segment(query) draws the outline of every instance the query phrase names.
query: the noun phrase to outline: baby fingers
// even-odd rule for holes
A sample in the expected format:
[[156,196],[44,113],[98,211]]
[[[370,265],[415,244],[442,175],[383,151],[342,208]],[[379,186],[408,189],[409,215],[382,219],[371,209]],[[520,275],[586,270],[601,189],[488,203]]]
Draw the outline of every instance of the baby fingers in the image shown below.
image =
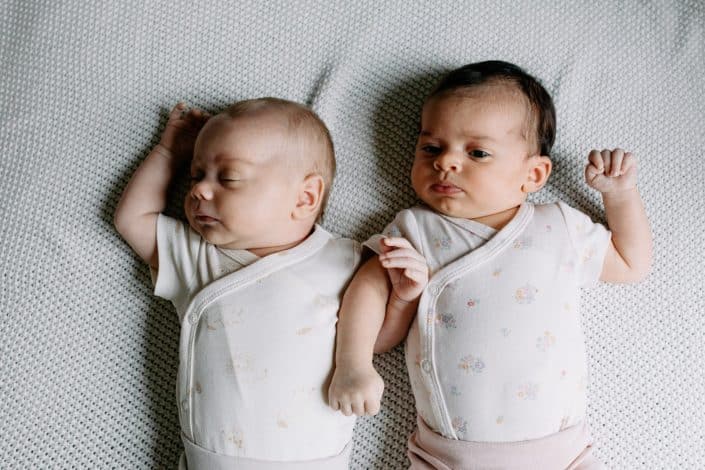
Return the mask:
[[328,402],[330,407],[334,410],[338,411],[340,408],[340,404],[338,400],[333,398],[332,396],[333,395],[329,393],[329,398]]
[[594,167],[594,174],[600,174],[604,172],[605,166],[601,152],[597,150],[592,150],[589,155],[588,158],[591,166]]
[[381,258],[380,261],[381,265],[386,269],[411,269],[419,271],[426,271],[426,266],[425,261],[422,257],[421,259],[411,256],[397,256],[393,257],[389,257]]
[[206,122],[211,116],[206,112],[197,108],[191,108],[184,102],[178,102],[172,109],[169,114],[168,119],[171,123],[177,123],[177,122],[188,125],[194,125],[199,126]]
[[347,402],[342,402],[340,405],[340,411],[346,416],[350,416],[353,414],[352,407],[351,403],[346,401]]
[[408,268],[404,270],[404,276],[418,284],[426,284],[427,280],[428,280],[428,276],[426,270],[422,271],[415,269]]
[[624,156],[624,151],[618,148],[611,152],[611,165],[609,173],[609,176],[614,177],[621,175],[621,169],[622,163]]
[[398,248],[386,252],[379,255],[380,260],[399,258],[412,258],[416,259],[420,261],[425,261],[425,258],[417,251],[412,247],[408,246],[410,247]]
[[181,119],[186,112],[187,112],[188,108],[187,104],[183,102],[178,102],[171,110],[168,117],[169,121]]
[[636,159],[631,152],[625,152],[624,157],[622,161],[621,170],[620,174],[625,174],[631,170],[631,169],[636,167]]
[[361,400],[354,400],[351,405],[351,407],[352,413],[358,416],[363,416],[365,413],[365,405],[363,401]]
[[605,175],[609,175],[611,174],[612,164],[612,157],[611,152],[607,149],[602,149],[601,154],[602,160],[604,164],[604,171]]
[[380,410],[380,403],[378,402],[373,402],[368,400],[365,403],[364,411],[366,415],[372,416],[377,414]]
[[402,237],[384,237],[381,241],[383,247],[390,248],[401,248],[414,249],[410,242],[406,239]]

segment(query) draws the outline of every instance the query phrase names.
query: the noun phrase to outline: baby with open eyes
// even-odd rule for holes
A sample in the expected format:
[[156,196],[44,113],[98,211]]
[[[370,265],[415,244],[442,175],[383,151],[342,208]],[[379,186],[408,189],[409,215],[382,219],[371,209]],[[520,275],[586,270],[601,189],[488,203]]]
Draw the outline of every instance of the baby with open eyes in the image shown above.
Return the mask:
[[602,193],[609,230],[563,202],[532,204],[525,199],[545,185],[552,169],[550,154],[555,136],[555,109],[550,95],[536,79],[511,63],[492,61],[466,65],[447,74],[425,100],[410,181],[423,205],[400,211],[382,234],[373,236],[363,245],[379,254],[365,261],[344,295],[338,327],[335,371],[329,391],[330,406],[348,416],[378,413],[384,383],[372,365],[372,354],[389,350],[405,339],[405,357],[417,411],[417,428],[408,441],[408,455],[413,469],[526,469],[605,468],[594,456],[593,442],[586,420],[588,372],[579,312],[580,288],[594,286],[599,280],[612,283],[636,282],[647,276],[651,268],[652,234],[637,187],[637,162],[635,156],[620,149],[590,151],[585,171],[586,184]]
[[[123,194],[115,214],[115,227],[132,249],[151,267],[156,295],[172,301],[181,322],[177,400],[184,448],[179,468],[218,470],[223,469],[348,469],[354,417],[344,416],[327,406],[326,387],[332,371],[337,315],[343,292],[361,259],[358,243],[329,233],[317,224],[331,186],[335,169],[333,145],[325,125],[309,108],[283,99],[263,98],[236,103],[215,117],[180,103],[171,112],[160,141],[135,172]],[[162,215],[167,203],[167,187],[184,164],[190,164],[191,183],[183,204],[187,222]]]

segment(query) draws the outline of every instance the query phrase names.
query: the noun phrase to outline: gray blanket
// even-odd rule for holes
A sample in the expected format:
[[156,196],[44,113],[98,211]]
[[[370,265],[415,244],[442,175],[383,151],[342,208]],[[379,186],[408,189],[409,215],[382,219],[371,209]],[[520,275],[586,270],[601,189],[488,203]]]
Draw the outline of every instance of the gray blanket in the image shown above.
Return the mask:
[[[601,285],[583,292],[583,318],[591,372],[589,416],[601,460],[613,469],[705,467],[705,360],[703,334],[705,323],[705,157],[705,8],[700,0],[668,1],[517,2],[293,1],[192,2],[159,0],[107,2],[1,0],[0,5],[0,373],[0,468],[175,468],[181,448],[175,398],[179,326],[172,305],[151,295],[149,272],[112,228],[113,211],[129,177],[157,140],[169,108],[180,99],[215,113],[236,100],[260,96],[278,96],[311,104],[330,126],[337,150],[338,172],[324,225],[331,230],[362,240],[383,228],[397,210],[415,203],[408,179],[421,99],[442,72],[466,63],[494,58],[514,62],[540,78],[554,97],[559,117],[551,182],[532,200],[540,202],[562,199],[604,222],[600,196],[584,184],[583,167],[589,149],[620,146],[634,151],[640,162],[640,187],[655,236],[655,267],[648,281],[630,286]],[[352,468],[405,469],[405,442],[414,425],[414,408],[400,348],[375,360],[387,385],[380,415],[358,420]],[[167,212],[181,214],[177,189]]]

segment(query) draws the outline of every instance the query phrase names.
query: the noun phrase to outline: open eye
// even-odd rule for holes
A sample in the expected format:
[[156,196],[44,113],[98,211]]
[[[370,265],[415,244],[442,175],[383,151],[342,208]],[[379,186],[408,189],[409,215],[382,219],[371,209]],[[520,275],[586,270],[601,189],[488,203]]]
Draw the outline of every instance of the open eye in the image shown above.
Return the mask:
[[438,146],[430,144],[426,144],[420,147],[423,152],[430,155],[437,155],[441,152],[441,148]]
[[489,153],[482,150],[476,149],[469,151],[468,153],[471,157],[481,159],[491,156],[490,155]]

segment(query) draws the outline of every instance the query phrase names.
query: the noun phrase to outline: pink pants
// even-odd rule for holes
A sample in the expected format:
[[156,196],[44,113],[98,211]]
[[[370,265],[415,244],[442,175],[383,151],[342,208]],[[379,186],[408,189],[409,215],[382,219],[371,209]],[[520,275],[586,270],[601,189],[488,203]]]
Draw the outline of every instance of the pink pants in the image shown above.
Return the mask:
[[185,449],[179,464],[179,470],[230,470],[234,469],[241,470],[348,470],[352,447],[352,442],[349,442],[339,455],[312,461],[281,462],[254,460],[214,453],[197,445],[182,433],[182,439]]
[[430,429],[423,420],[417,417],[418,428],[411,435],[408,442],[408,456],[411,462],[410,470],[487,470],[491,469],[522,470],[536,469],[545,470],[596,470],[607,468],[594,457],[591,437],[587,425],[583,422],[552,435],[538,439],[518,442],[498,443],[489,443],[465,441],[447,439]]

